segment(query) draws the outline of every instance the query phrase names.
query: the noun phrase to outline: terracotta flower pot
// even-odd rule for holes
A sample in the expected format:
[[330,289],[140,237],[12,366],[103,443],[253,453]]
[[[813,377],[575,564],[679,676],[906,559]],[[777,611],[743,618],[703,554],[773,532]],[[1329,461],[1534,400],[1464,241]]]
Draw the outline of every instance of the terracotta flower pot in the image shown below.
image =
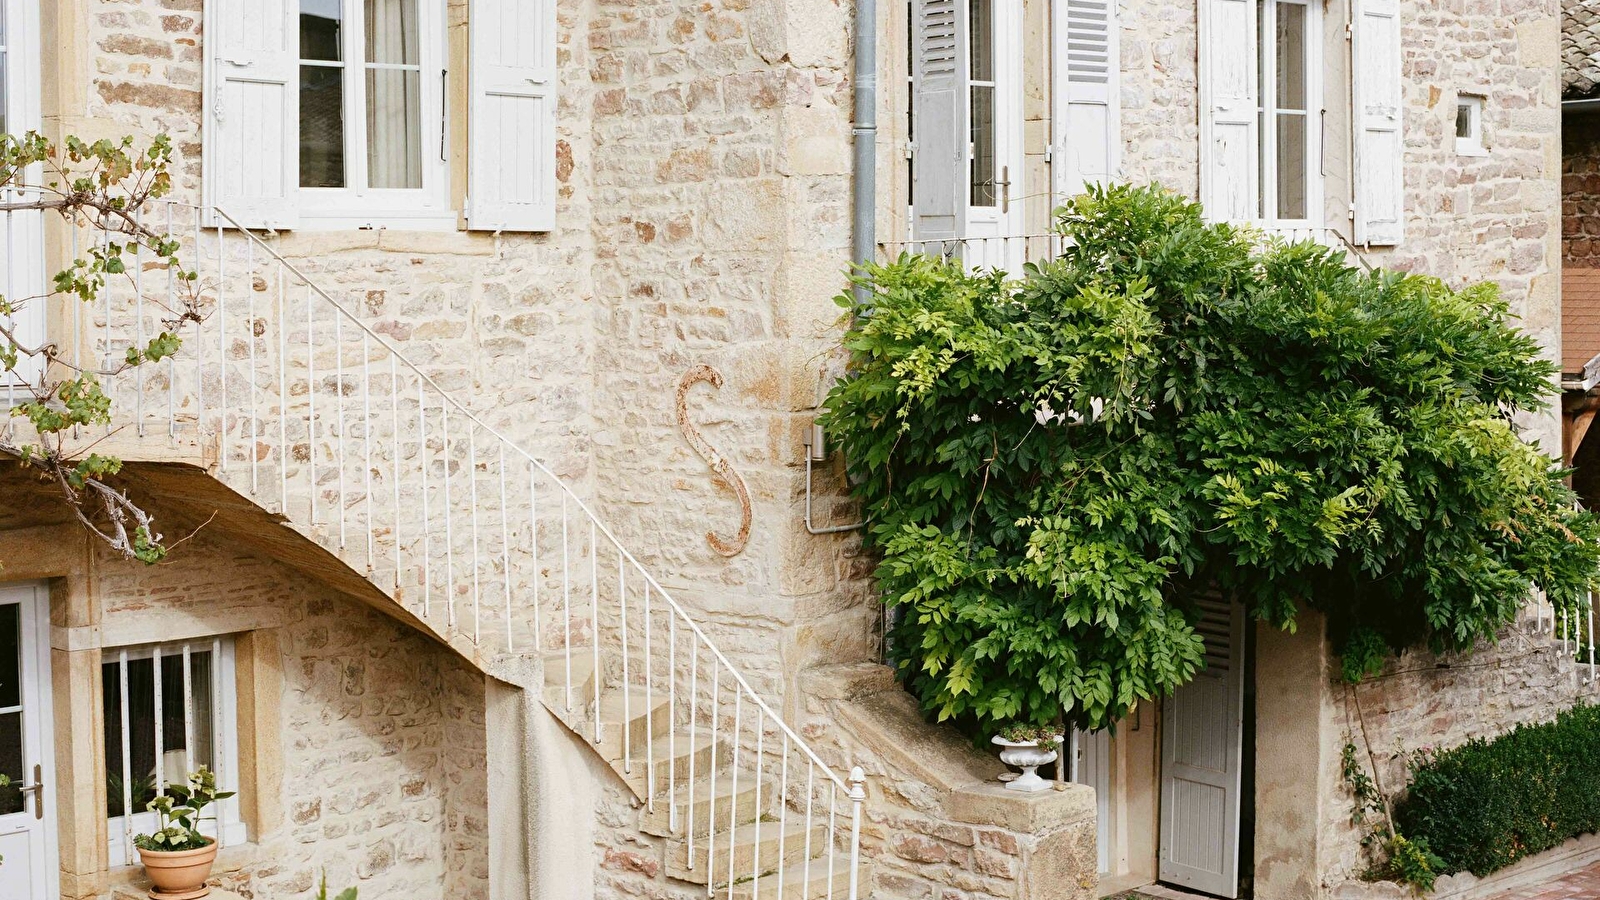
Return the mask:
[[153,885],[148,895],[153,900],[193,900],[208,895],[212,889],[205,883],[211,872],[217,852],[217,843],[213,840],[204,847],[183,851],[156,851],[137,848],[144,868]]

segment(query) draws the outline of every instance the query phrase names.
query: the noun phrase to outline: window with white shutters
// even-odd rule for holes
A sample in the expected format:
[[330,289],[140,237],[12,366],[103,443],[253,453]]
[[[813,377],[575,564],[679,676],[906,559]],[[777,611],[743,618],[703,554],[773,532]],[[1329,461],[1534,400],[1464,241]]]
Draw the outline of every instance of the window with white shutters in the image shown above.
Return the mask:
[[1401,53],[1400,46],[1400,12],[1398,0],[1354,0],[1353,43],[1354,68],[1352,90],[1355,132],[1354,241],[1363,245],[1398,245],[1403,233],[1404,210]]
[[208,60],[205,165],[207,199],[244,227],[373,227],[453,229],[459,219],[451,203],[448,97],[451,78],[466,78],[471,98],[465,117],[468,134],[468,215],[472,228],[546,230],[553,226],[555,183],[555,0],[470,0],[467,72],[450,75],[446,39],[446,0],[215,0],[207,3]]
[[1120,158],[1117,0],[1055,0],[1054,13],[1055,101],[1053,124],[1054,191],[1062,199],[1079,193],[1089,184],[1104,183],[1116,179]]
[[1321,226],[1320,97],[1320,4],[1299,0],[1201,0],[1202,202],[1213,220],[1256,223],[1269,229],[1290,230]]

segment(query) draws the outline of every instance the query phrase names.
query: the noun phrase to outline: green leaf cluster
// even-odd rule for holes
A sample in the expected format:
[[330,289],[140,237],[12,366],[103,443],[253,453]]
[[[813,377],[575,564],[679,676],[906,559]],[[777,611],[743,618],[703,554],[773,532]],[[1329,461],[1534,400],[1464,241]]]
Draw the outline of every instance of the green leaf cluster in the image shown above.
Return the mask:
[[876,575],[886,601],[903,611],[890,638],[890,655],[929,713],[987,732],[1015,721],[1106,728],[1139,701],[1182,685],[1203,665],[1193,598],[1212,589],[1241,600],[1253,616],[1290,629],[1305,605],[1323,612],[1353,680],[1390,652],[1417,645],[1456,651],[1494,637],[1537,586],[1559,607],[1571,606],[1595,579],[1600,523],[1574,506],[1561,469],[1516,431],[1515,415],[1544,405],[1554,371],[1490,285],[1457,291],[1425,275],[1361,271],[1325,247],[1265,242],[1246,229],[1204,222],[1198,206],[1158,187],[1119,186],[1089,192],[1057,212],[1065,253],[1016,280],[923,256],[906,256],[858,275],[871,301],[858,309],[847,294],[849,373],[830,393],[823,421],[844,451],[853,488],[869,516],[868,544],[881,556]]
[[1420,754],[1413,760],[1410,785],[1395,811],[1397,828],[1419,840],[1425,840],[1442,861],[1441,872],[1470,871],[1479,878],[1580,835],[1600,831],[1600,804],[1595,801],[1600,781],[1600,707],[1581,706],[1562,713],[1554,722],[1522,726],[1491,740],[1477,739],[1447,751]]
[[158,827],[153,833],[136,835],[133,841],[138,848],[154,851],[182,851],[199,849],[208,845],[213,841],[199,830],[203,810],[217,801],[232,797],[236,792],[216,790],[215,774],[204,765],[189,775],[185,782],[169,782],[164,793],[149,800],[146,809],[156,813]]

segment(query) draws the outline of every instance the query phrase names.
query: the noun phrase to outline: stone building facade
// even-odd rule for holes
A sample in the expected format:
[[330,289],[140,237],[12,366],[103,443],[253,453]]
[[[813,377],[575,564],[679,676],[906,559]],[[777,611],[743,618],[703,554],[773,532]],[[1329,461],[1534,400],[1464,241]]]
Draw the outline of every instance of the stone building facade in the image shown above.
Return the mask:
[[[181,233],[203,271],[207,324],[173,368],[113,389],[130,423],[108,439],[172,536],[200,531],[153,570],[109,558],[55,512],[50,493],[13,468],[0,492],[3,579],[46,586],[55,717],[58,897],[75,900],[128,892],[141,875],[110,849],[103,665],[161,642],[227,640],[234,652],[240,834],[221,851],[219,885],[246,898],[307,896],[320,872],[368,897],[687,898],[705,890],[677,781],[782,745],[785,777],[863,767],[861,898],[1088,897],[1158,879],[1163,708],[1152,703],[1095,747],[1105,779],[1025,798],[998,787],[998,764],[920,719],[877,661],[883,625],[835,455],[807,462],[806,436],[839,365],[837,306],[852,241],[852,6],[818,0],[425,0],[387,5],[438,14],[425,76],[435,75],[441,214],[430,222],[302,218],[293,225]],[[1553,357],[1560,353],[1559,16],[1555,0],[1397,5],[1403,238],[1387,245],[1356,234],[1349,0],[1331,0],[1307,37],[1321,76],[1302,113],[1319,124],[1318,200],[1305,230],[1372,263],[1497,284]],[[323,19],[362,6],[332,1],[240,6],[233,0],[0,0],[32,50],[37,126],[50,136],[173,136],[177,202],[246,212],[216,198],[218,179],[256,159],[209,156],[242,117],[227,93],[233,14],[249,7]],[[1255,773],[1252,887],[1262,899],[1325,896],[1359,872],[1335,777],[1352,707],[1333,681],[1319,628],[1263,633],[1254,639],[1255,754],[1286,753],[1322,774],[1313,782]],[[1207,3],[1113,2],[1116,178],[1159,182],[1192,197],[1207,191]],[[1546,718],[1583,692],[1572,668],[1534,638],[1507,666],[1418,675],[1407,659],[1361,699],[1385,755]],[[551,226],[482,228],[476,83],[482,21],[512,8],[550,16],[525,42],[548,41],[556,104],[539,146],[502,142],[497,167],[548,177]],[[1045,232],[1065,152],[1051,56],[1070,1],[1017,0],[1018,233]],[[877,236],[885,253],[913,239],[911,4],[878,0]],[[594,737],[612,725],[674,742],[668,793]],[[118,302],[88,316],[57,306],[46,324],[58,344],[111,352]],[[814,867],[845,867],[846,784],[828,806],[838,820],[812,834]],[[1478,98],[1480,154],[1461,153],[1455,125],[1462,98]],[[47,263],[69,258],[73,234],[53,227],[43,241]],[[629,698],[623,721],[599,722],[602,690]],[[787,795],[768,817],[808,812],[798,787]],[[1554,416],[1528,422],[1531,437],[1554,445]],[[296,50],[292,69],[330,67]],[[726,743],[697,750],[712,724]]]

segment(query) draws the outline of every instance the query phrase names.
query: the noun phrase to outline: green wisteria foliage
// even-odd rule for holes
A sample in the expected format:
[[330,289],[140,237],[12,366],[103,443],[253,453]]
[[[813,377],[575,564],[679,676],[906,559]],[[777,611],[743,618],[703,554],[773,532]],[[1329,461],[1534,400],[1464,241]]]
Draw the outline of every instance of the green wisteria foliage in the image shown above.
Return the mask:
[[1012,722],[1107,728],[1138,702],[1186,683],[1204,663],[1192,598],[1211,590],[1239,599],[1254,617],[1291,629],[1304,606],[1323,612],[1348,678],[1358,681],[1391,653],[1418,646],[1461,651],[1495,638],[1537,586],[1559,607],[1571,607],[1596,578],[1600,522],[1577,508],[1556,461],[1517,433],[1516,414],[1545,406],[1555,371],[1491,285],[1454,291],[1434,277],[1355,269],[1337,252],[1309,244],[1262,243],[1260,234],[1203,220],[1198,206],[1157,187],[1115,187],[1081,196],[1057,213],[1067,250],[1017,280],[918,255],[864,271],[871,306],[849,308],[850,374],[830,392],[824,422],[845,453],[854,491],[867,512],[881,591],[900,612],[889,653],[929,713],[990,733]]

